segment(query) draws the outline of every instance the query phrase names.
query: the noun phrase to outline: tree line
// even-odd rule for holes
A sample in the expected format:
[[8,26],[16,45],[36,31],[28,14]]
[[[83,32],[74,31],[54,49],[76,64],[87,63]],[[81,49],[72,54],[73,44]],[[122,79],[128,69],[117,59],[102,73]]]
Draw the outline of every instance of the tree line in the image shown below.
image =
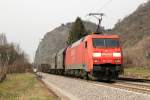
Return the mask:
[[66,40],[67,45],[71,45],[72,44],[78,40],[86,35],[88,35],[88,34],[83,23],[82,19],[79,17],[77,17],[74,23],[73,23],[69,32],[69,35],[67,41]]
[[25,72],[26,70],[31,68],[31,63],[30,65],[29,60],[27,54],[20,48],[19,44],[12,43],[8,43],[6,35],[4,33],[0,33],[0,80],[3,80],[6,76],[7,73],[18,73]]
[[[84,25],[84,21],[81,21],[83,20],[79,17],[77,17],[75,21],[75,23],[74,21],[70,29],[69,34],[67,41],[66,40],[67,45],[71,45],[72,44],[83,37],[92,33],[92,31],[91,30],[87,30],[85,26]],[[100,28],[103,34],[103,32],[105,32],[110,33],[111,29],[106,29],[102,26],[100,26]],[[99,33],[100,35],[100,32]]]

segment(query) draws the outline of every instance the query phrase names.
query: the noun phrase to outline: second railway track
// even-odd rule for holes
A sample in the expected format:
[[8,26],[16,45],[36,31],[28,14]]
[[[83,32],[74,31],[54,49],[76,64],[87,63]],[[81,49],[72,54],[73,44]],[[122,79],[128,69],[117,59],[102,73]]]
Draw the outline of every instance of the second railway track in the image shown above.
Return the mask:
[[142,82],[143,83],[139,82],[134,82],[120,81],[121,80],[114,82],[110,83],[102,82],[98,82],[88,81],[95,84],[93,85],[102,85],[116,88],[123,89],[129,91],[140,93],[144,94],[148,94],[149,96],[150,92],[150,83],[146,83]]
[[145,94],[150,94],[150,85],[146,85],[139,83],[138,84],[132,83],[122,82],[118,82],[111,85],[114,87],[118,87],[116,88],[124,89],[130,91],[132,91]]

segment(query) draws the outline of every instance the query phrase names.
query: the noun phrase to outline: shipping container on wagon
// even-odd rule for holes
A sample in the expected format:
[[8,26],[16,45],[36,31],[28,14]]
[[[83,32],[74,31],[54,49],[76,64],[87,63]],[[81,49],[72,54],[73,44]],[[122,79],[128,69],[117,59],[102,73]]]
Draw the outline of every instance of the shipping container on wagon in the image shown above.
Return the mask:
[[57,53],[55,53],[51,56],[50,63],[50,69],[54,69],[55,70],[57,65],[56,60],[57,55],[56,57]]
[[65,64],[64,66],[65,54],[65,49],[66,48],[62,49],[57,53],[57,60],[56,61],[57,65],[56,69],[64,69]]
[[40,68],[41,66],[41,71],[44,72],[48,72],[50,68],[50,65],[48,64],[41,64]]

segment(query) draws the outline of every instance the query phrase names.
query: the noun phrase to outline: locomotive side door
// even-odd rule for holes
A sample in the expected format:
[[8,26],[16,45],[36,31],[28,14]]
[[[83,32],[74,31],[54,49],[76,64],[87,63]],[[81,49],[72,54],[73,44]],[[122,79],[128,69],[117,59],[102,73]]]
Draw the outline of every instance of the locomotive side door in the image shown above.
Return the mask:
[[86,40],[83,45],[84,45],[83,48],[83,70],[84,68],[87,72],[88,65],[88,60],[87,55],[88,51],[87,50],[88,44]]

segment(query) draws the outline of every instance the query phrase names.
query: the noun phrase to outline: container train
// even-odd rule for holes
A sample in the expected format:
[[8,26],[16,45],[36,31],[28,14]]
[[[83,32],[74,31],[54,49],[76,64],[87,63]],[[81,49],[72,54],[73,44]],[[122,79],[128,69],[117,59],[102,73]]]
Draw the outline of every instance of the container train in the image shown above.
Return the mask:
[[46,65],[50,68],[48,68],[47,72],[55,74],[66,75],[79,77],[87,79],[92,78],[94,78],[102,80],[112,80],[117,79],[119,75],[123,73],[123,58],[122,49],[120,43],[120,39],[118,35],[106,35],[94,34],[93,32],[93,34],[85,36],[76,42],[66,48],[59,51],[52,55],[50,61],[49,65]]

